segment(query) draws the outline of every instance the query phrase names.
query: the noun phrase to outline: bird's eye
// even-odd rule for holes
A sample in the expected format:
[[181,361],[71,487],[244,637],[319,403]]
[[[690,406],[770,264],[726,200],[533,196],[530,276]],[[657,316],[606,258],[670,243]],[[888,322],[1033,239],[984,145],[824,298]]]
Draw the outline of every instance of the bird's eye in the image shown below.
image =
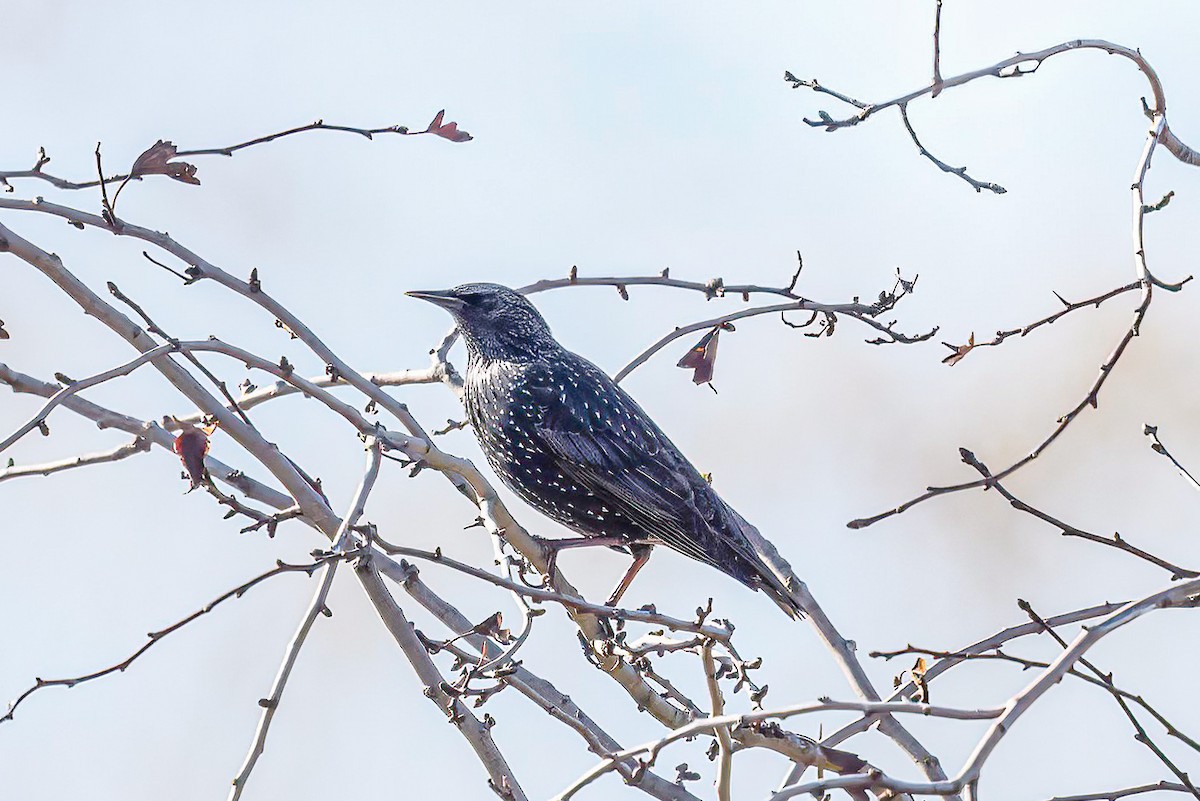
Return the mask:
[[466,304],[478,309],[485,310],[491,307],[491,298],[487,294],[481,293],[467,293],[459,296]]

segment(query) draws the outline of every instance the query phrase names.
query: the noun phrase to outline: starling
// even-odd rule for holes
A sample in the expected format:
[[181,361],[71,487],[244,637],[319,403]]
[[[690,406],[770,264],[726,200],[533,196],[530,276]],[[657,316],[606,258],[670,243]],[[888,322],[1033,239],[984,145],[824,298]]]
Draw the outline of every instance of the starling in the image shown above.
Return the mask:
[[607,603],[614,606],[657,543],[717,568],[754,589],[763,589],[789,616],[801,617],[800,608],[778,576],[760,557],[745,531],[751,527],[718,494],[635,401],[598,367],[559,345],[538,310],[522,295],[498,284],[474,283],[443,291],[408,292],[410,296],[434,303],[452,313],[468,348],[464,404],[480,445],[493,469],[521,499],[584,537],[544,541],[552,556],[564,548],[595,544],[629,549],[635,560]]

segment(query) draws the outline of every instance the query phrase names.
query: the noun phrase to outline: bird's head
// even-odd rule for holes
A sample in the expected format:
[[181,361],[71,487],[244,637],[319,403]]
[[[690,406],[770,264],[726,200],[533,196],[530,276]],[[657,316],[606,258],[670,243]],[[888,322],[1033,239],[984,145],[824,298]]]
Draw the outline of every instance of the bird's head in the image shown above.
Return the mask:
[[522,295],[504,286],[487,283],[472,283],[441,291],[409,291],[407,295],[433,303],[447,310],[454,318],[464,338],[471,356],[487,361],[535,358],[550,348],[558,347],[544,319],[534,306]]

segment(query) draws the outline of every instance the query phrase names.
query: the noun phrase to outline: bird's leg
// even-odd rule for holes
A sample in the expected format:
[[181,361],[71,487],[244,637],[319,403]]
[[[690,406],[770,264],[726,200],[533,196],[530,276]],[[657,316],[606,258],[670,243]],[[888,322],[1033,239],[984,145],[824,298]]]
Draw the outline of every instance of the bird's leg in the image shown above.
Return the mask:
[[552,584],[555,573],[557,559],[559,551],[570,548],[597,546],[611,547],[628,545],[628,540],[618,536],[598,536],[594,537],[583,537],[564,539],[547,539],[539,537],[534,537],[546,554],[546,586]]
[[641,544],[632,544],[628,546],[633,556],[633,562],[622,579],[606,602],[605,606],[615,607],[637,574],[648,560],[653,549],[653,545]]

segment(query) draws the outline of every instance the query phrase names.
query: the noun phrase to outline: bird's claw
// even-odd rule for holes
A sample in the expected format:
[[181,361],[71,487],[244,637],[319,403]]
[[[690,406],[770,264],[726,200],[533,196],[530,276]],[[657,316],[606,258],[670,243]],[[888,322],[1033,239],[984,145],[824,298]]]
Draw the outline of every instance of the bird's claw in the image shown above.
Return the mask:
[[556,572],[556,565],[559,548],[555,546],[555,541],[535,535],[531,535],[534,540],[539,546],[545,556],[546,569],[543,573],[541,586],[545,589],[552,589]]

